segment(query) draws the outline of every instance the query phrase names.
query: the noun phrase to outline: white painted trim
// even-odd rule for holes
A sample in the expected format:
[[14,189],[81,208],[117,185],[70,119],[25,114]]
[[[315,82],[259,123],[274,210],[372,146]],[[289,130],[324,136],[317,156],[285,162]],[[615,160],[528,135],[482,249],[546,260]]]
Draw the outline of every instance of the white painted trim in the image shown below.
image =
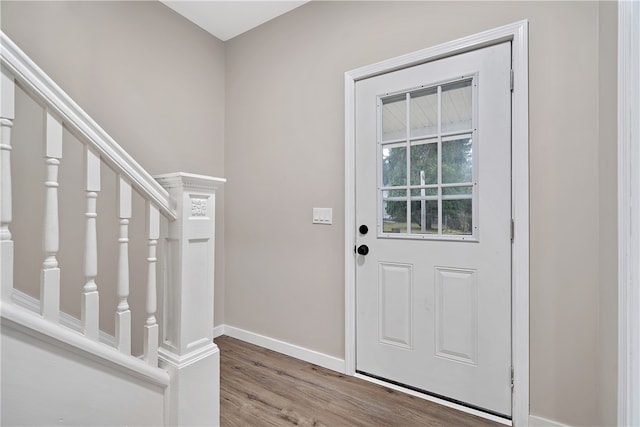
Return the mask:
[[355,375],[355,335],[356,331],[355,316],[355,259],[353,249],[356,243],[355,204],[355,82],[370,77],[506,41],[512,41],[512,65],[514,73],[514,89],[512,101],[512,207],[515,224],[512,260],[512,342],[514,377],[513,406],[512,411],[514,426],[528,426],[529,420],[529,166],[528,91],[528,22],[525,20],[437,46],[405,55],[345,73],[345,370],[346,374]]
[[213,335],[214,339],[218,337],[222,336],[226,334],[226,325],[218,325],[213,328]]
[[[312,350],[282,341],[238,328],[227,325],[224,325],[224,334],[231,337],[280,353],[338,372],[345,372],[344,360]],[[216,327],[221,329],[221,326]]]
[[0,315],[2,319],[2,328],[11,328],[27,334],[37,339],[81,355],[110,368],[122,371],[127,375],[133,376],[161,387],[167,387],[169,383],[169,375],[165,370],[151,366],[142,360],[122,353],[116,349],[105,344],[88,339],[79,333],[55,323],[45,320],[26,309],[14,304],[0,301]]
[[346,72],[345,77],[345,180],[345,299],[345,374],[350,375],[356,375],[356,299],[355,286],[356,270],[355,257],[356,237],[355,204],[356,197],[355,192],[355,86],[357,75],[353,72]]
[[[40,301],[37,299],[25,293],[14,288],[13,291],[13,302],[39,316],[40,310]],[[59,319],[60,325],[73,330],[80,333],[82,330],[81,320],[67,313],[60,311],[60,315]],[[115,337],[101,330],[99,332],[99,341],[109,346],[116,347]]]
[[121,147],[77,104],[22,51],[10,38],[0,31],[0,56],[1,62],[15,77],[20,86],[35,97],[40,102],[44,103],[46,107],[61,117],[66,127],[70,130],[84,143],[89,145],[100,154],[101,159],[114,169],[116,173],[124,175],[141,194],[145,199],[150,200],[157,206],[164,216],[172,220],[176,219],[175,202],[169,196],[168,192]]
[[514,89],[512,99],[512,205],[514,224],[514,237],[512,249],[512,342],[514,379],[512,420],[515,426],[527,426],[529,421],[529,273],[530,266],[529,245],[529,111],[528,88],[529,84],[528,71],[528,21],[523,21],[514,25],[512,47],[512,66],[514,73]]
[[162,347],[158,348],[158,358],[166,364],[178,369],[182,369],[187,367],[219,352],[218,346],[213,343],[208,343],[205,347],[201,347],[196,350],[185,355],[177,355]]
[[619,311],[618,360],[618,425],[633,426],[640,426],[640,232],[640,199],[640,60],[640,3],[633,1],[619,1],[618,6],[618,252],[618,282]]
[[356,373],[355,377],[384,387],[405,393],[415,397],[435,403],[455,410],[499,423],[505,425],[511,425],[511,421],[507,419],[490,414],[442,399],[399,386],[380,380]]
[[155,177],[153,178],[161,184],[163,188],[168,189],[179,187],[188,187],[192,189],[206,189],[204,190],[218,189],[223,184],[227,182],[226,178],[216,177],[183,172],[179,172],[175,173],[170,173],[153,176]]
[[541,417],[530,415],[529,418],[529,425],[532,427],[568,427],[567,425],[554,421],[546,419]]

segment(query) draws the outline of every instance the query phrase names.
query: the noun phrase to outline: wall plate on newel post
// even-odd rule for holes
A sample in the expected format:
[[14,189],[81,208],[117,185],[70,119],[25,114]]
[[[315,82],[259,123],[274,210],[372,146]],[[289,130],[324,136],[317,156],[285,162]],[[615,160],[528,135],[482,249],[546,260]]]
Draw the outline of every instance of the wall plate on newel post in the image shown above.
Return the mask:
[[163,292],[163,335],[158,353],[159,366],[167,370],[172,378],[168,396],[170,403],[166,421],[168,425],[219,425],[219,349],[213,342],[214,302],[215,195],[215,191],[224,183],[225,179],[185,173],[174,173],[155,177],[177,203],[177,219],[169,223],[165,246],[167,274]]

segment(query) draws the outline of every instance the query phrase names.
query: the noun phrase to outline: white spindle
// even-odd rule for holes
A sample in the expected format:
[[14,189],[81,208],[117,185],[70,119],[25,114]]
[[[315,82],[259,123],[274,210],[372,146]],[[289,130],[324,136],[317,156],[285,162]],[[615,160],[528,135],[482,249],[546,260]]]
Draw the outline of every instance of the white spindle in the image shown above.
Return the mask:
[[96,283],[97,269],[97,232],[96,227],[97,209],[97,197],[100,190],[100,157],[88,147],[85,147],[85,156],[84,160],[87,201],[85,245],[85,255],[84,259],[86,282],[83,288],[81,314],[83,331],[86,336],[97,341],[99,328],[99,296]]
[[12,189],[10,152],[11,154],[11,130],[15,116],[15,84],[14,77],[3,68],[1,73],[0,82],[0,275],[1,297],[4,302],[11,302],[13,290],[13,243],[9,226],[12,220]]
[[131,314],[128,303],[129,289],[129,246],[128,229],[130,220],[132,213],[132,199],[131,184],[121,176],[118,179],[118,211],[120,227],[119,246],[118,277],[117,288],[118,302],[115,319],[116,323],[116,346],[123,353],[131,355]]
[[147,202],[148,248],[148,272],[147,289],[146,310],[148,316],[144,328],[145,332],[144,337],[144,358],[146,362],[153,366],[157,366],[157,354],[159,338],[158,327],[155,315],[157,309],[156,282],[156,252],[159,235],[159,210],[149,202]]
[[59,249],[59,225],[58,202],[58,170],[62,153],[62,146],[63,130],[61,121],[55,118],[50,112],[45,111],[45,136],[46,178],[45,185],[46,189],[43,246],[45,257],[41,272],[41,314],[44,318],[57,323],[59,319],[60,283],[60,271],[56,256]]

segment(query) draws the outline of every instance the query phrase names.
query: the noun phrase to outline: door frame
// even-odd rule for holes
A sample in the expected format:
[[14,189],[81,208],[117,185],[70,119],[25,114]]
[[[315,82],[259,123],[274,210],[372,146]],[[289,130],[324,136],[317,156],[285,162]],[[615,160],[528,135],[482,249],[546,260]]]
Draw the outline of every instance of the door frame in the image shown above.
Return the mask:
[[514,237],[512,245],[512,358],[513,368],[512,423],[516,426],[527,426],[529,415],[529,123],[528,100],[528,21],[524,20],[470,36],[346,72],[345,77],[345,371],[347,375],[355,375],[356,353],[356,259],[353,252],[356,244],[355,202],[355,85],[357,81],[405,68],[508,41],[512,42],[513,90],[512,97],[512,150],[511,155],[512,177],[512,217],[514,221]]
[[640,217],[637,212],[640,207],[637,195],[640,190],[640,85],[638,81],[640,74],[640,5],[636,2],[619,1],[618,6],[618,158],[617,164],[618,180],[618,376],[618,425],[638,425],[640,421],[640,265],[640,236],[638,232],[640,225]]

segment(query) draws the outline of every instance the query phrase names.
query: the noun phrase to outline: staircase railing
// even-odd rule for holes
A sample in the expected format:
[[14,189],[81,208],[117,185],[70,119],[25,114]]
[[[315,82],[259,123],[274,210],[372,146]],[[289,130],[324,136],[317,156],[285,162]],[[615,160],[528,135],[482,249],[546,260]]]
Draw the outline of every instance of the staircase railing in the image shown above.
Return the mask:
[[[210,356],[211,360],[204,370],[213,377],[203,379],[211,384],[201,385],[186,380],[170,394],[167,424],[217,424],[217,402],[207,402],[208,407],[184,414],[182,398],[198,391],[188,391],[188,387],[209,389],[217,399],[217,348],[212,342],[213,308],[213,235],[215,189],[224,179],[187,174],[169,174],[158,178],[170,189],[171,194],[126,152],[54,82],[4,34],[0,33],[0,56],[2,68],[0,90],[0,297],[3,318],[50,335],[125,367],[159,384],[169,385],[187,367]],[[14,303],[14,243],[11,232],[12,210],[11,132],[15,117],[15,95],[17,85],[44,107],[45,158],[42,165],[46,170],[44,210],[43,255],[40,278],[40,316],[30,317]],[[60,306],[61,276],[58,255],[60,248],[60,233],[58,191],[58,174],[62,160],[63,131],[66,127],[83,144],[84,190],[86,200],[83,265],[85,283],[81,290],[81,336],[60,325]],[[97,199],[101,189],[101,167],[107,166],[117,175],[117,219],[119,223],[117,265],[117,307],[115,311],[115,348],[99,342],[99,290],[97,284]],[[129,226],[132,216],[132,197],[134,189],[146,202],[147,275],[143,353],[142,360],[132,356],[129,266]],[[156,318],[158,295],[158,244],[161,237],[161,215],[169,221],[168,236],[167,264],[162,318],[165,325],[162,340]],[[199,245],[189,246],[188,236],[182,237],[183,230],[188,229],[191,216],[199,220]],[[206,258],[206,265],[189,265],[194,255],[201,260]],[[194,302],[192,307],[181,307],[182,299]],[[188,277],[182,273],[190,268],[197,274]],[[202,298],[186,298],[195,290]],[[160,362],[158,369],[159,346],[164,346]]]

